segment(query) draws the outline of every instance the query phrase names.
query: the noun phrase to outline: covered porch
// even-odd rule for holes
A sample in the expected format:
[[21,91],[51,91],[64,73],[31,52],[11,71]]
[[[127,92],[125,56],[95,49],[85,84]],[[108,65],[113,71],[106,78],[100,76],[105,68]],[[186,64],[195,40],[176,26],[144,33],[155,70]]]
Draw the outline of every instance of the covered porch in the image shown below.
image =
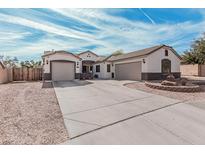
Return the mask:
[[93,67],[94,61],[87,60],[83,60],[82,63],[82,68],[81,79],[92,79],[93,77]]

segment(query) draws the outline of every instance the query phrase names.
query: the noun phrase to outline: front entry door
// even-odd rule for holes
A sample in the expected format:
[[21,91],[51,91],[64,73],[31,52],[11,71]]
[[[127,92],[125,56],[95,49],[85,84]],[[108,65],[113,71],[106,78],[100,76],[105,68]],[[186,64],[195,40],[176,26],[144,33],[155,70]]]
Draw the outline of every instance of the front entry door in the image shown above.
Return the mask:
[[83,66],[82,70],[83,74],[84,72],[85,74],[87,69],[85,68],[88,66]]
[[162,74],[170,74],[171,72],[171,61],[168,59],[163,59],[162,62],[161,66],[162,68]]

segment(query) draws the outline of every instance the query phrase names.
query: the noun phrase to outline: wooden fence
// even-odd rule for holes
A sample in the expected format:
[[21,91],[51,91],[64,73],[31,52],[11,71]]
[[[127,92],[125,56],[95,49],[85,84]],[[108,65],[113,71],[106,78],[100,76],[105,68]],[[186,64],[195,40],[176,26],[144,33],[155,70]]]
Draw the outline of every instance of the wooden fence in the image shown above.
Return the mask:
[[32,68],[22,67],[20,68],[13,68],[13,81],[35,81],[42,80],[42,68]]

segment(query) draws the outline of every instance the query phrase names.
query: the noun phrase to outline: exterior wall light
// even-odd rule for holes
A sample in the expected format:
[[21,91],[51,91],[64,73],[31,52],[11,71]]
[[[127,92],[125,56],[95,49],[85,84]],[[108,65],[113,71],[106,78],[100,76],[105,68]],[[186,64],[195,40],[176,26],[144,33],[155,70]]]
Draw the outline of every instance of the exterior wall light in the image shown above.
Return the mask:
[[146,63],[144,58],[143,61],[144,65]]

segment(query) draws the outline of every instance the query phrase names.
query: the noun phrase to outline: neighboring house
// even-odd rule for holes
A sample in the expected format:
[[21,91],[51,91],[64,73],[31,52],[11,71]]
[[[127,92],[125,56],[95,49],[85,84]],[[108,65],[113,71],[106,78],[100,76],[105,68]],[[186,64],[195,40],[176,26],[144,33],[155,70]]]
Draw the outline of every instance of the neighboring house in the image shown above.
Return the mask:
[[66,80],[72,80],[76,78],[80,78],[82,74],[91,74],[96,77],[103,79],[131,80],[153,80],[165,78],[168,74],[172,73],[176,78],[180,77],[180,64],[181,58],[173,48],[169,46],[163,45],[156,46],[116,56],[111,56],[105,57],[99,56],[94,53],[90,51],[87,51],[76,55],[65,51],[53,51],[45,52],[43,56],[42,55],[44,66],[44,79],[51,79],[55,81]]

